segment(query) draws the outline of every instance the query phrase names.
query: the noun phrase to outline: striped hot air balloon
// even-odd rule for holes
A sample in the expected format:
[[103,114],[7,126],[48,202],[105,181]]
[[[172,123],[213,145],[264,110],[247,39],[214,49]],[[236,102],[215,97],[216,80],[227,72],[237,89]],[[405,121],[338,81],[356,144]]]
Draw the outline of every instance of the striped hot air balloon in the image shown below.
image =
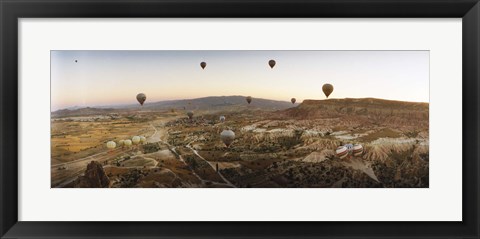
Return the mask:
[[353,147],[353,155],[357,157],[361,156],[363,152],[363,146],[359,144],[355,144]]
[[337,146],[336,152],[336,156],[340,158],[341,159],[342,159],[348,156],[348,151],[347,147],[343,146],[339,146],[338,148]]

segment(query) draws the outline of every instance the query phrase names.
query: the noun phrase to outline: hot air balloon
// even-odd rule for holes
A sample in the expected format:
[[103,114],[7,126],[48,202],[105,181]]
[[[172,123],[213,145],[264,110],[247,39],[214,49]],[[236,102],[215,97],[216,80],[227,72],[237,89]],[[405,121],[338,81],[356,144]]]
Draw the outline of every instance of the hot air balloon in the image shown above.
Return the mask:
[[187,115],[189,119],[192,119],[194,114],[192,111],[188,111],[190,112],[187,112]]
[[129,140],[124,140],[124,145],[128,147],[132,145],[132,141],[128,139]]
[[344,146],[346,147],[349,153],[351,153],[353,149],[353,145],[351,144],[345,144]]
[[107,148],[110,149],[114,149],[116,147],[116,143],[113,141],[108,141],[106,144]]
[[139,136],[136,136],[132,137],[132,143],[136,145],[137,144],[140,142],[140,137]]
[[271,68],[273,69],[274,65],[275,67],[276,61],[274,60],[270,60],[268,63]]
[[138,94],[137,94],[136,98],[139,103],[143,106],[144,103],[146,99],[146,95],[144,93],[140,93]]
[[291,98],[292,105],[293,104],[295,104],[296,100],[295,98]]
[[363,152],[363,146],[359,144],[355,144],[353,147],[353,155],[357,157],[361,156]]
[[200,65],[202,68],[203,69],[205,69],[206,65],[207,65],[206,62],[201,62]]
[[250,104],[252,100],[252,97],[251,96],[247,96],[246,99],[247,103]]
[[329,84],[325,84],[322,86],[322,90],[326,96],[328,98],[331,93],[332,93],[334,89],[333,85]]
[[119,140],[118,144],[119,146],[123,146],[124,144],[124,140]]
[[347,147],[343,146],[339,146],[338,148],[337,146],[336,152],[336,156],[340,158],[341,159],[342,159],[348,156],[348,151]]
[[76,63],[79,61],[75,60]]
[[231,130],[223,130],[220,135],[221,139],[226,146],[227,147],[229,147],[233,142],[235,138],[235,133]]
[[219,120],[221,121],[219,122],[224,122],[225,120],[225,116],[221,115],[223,116],[220,116]]
[[144,136],[140,136],[140,142],[143,144],[147,143],[146,142],[146,137]]

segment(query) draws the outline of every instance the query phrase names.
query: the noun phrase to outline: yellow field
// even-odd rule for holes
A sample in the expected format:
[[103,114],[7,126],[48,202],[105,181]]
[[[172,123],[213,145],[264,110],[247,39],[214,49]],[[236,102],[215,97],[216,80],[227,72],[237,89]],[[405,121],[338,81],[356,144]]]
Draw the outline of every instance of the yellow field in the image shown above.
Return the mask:
[[51,125],[51,151],[52,163],[67,162],[94,154],[102,150],[106,150],[105,145],[106,142],[112,140],[116,142],[123,139],[130,139],[136,135],[142,135],[147,137],[153,134],[153,129],[149,123],[129,120],[124,118],[120,119],[113,119],[93,121],[82,121],[69,118],[68,120],[60,119],[52,120]]

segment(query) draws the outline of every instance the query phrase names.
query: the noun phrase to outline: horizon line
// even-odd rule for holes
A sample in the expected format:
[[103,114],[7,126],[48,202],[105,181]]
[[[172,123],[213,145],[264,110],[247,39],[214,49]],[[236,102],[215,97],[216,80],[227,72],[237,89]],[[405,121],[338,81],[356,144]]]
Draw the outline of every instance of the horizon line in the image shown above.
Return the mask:
[[[391,99],[377,98],[373,97],[353,98],[346,97],[344,98],[337,98],[315,99],[305,99],[296,104],[300,104],[307,100],[312,101],[336,100],[355,99],[372,99],[390,101],[402,102],[413,103],[420,103],[429,104],[429,102],[417,101],[395,100]],[[50,110],[51,113],[62,110],[71,110],[68,108],[78,107],[78,109],[89,108],[104,108],[108,109],[108,107],[132,106],[133,106],[139,103],[126,103],[124,104],[121,103],[117,104],[93,105],[85,106],[73,105],[68,107],[62,108],[55,110]],[[248,97],[243,95],[218,95],[216,96],[208,96],[195,98],[173,99],[169,99],[145,103],[143,105],[149,105],[164,102],[184,101],[189,100],[195,100],[212,97]],[[289,103],[289,101],[283,100],[277,100],[265,98],[250,96],[254,99],[268,100],[272,101],[283,102]]]

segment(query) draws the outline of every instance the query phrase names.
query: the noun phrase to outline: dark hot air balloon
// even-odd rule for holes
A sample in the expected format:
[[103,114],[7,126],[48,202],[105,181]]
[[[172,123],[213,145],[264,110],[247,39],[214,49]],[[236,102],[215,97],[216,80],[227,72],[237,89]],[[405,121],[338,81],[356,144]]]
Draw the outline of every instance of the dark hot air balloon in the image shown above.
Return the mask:
[[251,96],[247,96],[246,99],[246,100],[249,105],[252,101],[252,97]]
[[201,62],[200,65],[202,68],[203,69],[205,69],[206,65],[207,65],[206,62]]
[[137,94],[136,98],[139,103],[143,106],[144,103],[146,99],[146,95],[144,93],[140,93],[138,94]]
[[296,100],[295,98],[291,98],[292,105],[293,104],[295,104]]
[[334,89],[333,85],[329,84],[325,84],[322,86],[322,90],[326,96],[328,98],[331,93],[332,93]]
[[193,117],[193,113],[194,112],[190,111],[186,113],[188,114],[186,115],[190,118],[188,119],[192,119]]
[[270,60],[268,63],[271,68],[273,69],[274,65],[275,67],[276,61],[274,60]]

